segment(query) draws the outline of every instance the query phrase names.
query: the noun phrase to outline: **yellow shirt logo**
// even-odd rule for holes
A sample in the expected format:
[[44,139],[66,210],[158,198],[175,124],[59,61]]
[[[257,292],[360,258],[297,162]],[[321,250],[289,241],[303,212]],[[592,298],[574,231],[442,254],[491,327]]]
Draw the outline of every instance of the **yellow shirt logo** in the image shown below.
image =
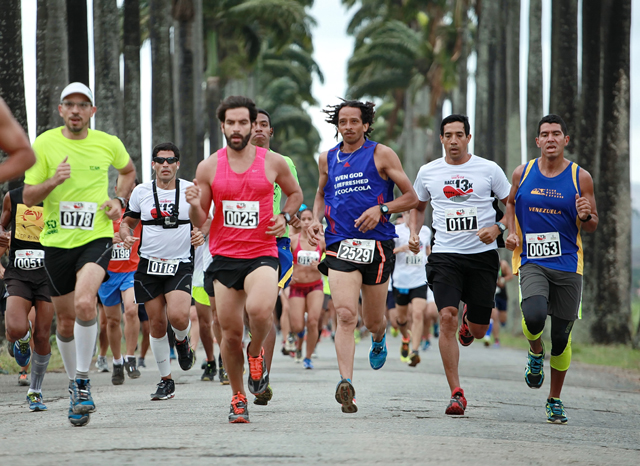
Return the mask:
[[17,209],[15,217],[15,238],[19,240],[34,242],[40,242],[40,234],[44,228],[43,208],[35,206],[33,207],[28,207],[23,204],[17,204]]

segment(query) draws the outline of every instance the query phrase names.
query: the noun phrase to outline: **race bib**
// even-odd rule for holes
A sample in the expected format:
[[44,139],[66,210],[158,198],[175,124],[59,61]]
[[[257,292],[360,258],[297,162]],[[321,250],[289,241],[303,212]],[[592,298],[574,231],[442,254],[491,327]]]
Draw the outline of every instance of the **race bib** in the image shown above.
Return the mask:
[[423,259],[423,255],[419,254],[420,255],[411,255],[407,254],[405,262],[407,266],[416,266],[414,267],[423,266],[424,264]]
[[445,213],[446,231],[450,233],[478,231],[477,207],[460,207],[462,208],[445,209]]
[[14,267],[19,269],[26,270],[32,270],[39,269],[44,267],[44,262],[45,252],[42,250],[16,250],[15,253]]
[[177,259],[172,260],[170,259],[165,259],[153,258],[148,260],[147,274],[154,275],[158,275],[173,276],[177,272],[180,261]]
[[310,251],[300,250],[297,255],[297,265],[303,265],[308,266],[314,261],[318,261],[320,257],[318,251]]
[[97,210],[97,204],[90,202],[66,202],[62,201],[59,205],[60,217],[60,227],[66,229],[72,229],[93,230],[94,226],[94,221]]
[[532,259],[540,259],[557,257],[561,256],[561,249],[560,236],[558,232],[552,232],[548,233],[526,234],[527,250],[527,258]]
[[247,229],[254,229],[258,227],[259,221],[259,201],[222,201],[224,220],[224,227]]
[[350,239],[341,241],[336,258],[356,263],[364,264],[368,264],[372,263],[374,256],[374,250],[376,241],[373,240]]
[[111,260],[114,261],[129,261],[130,257],[131,250],[124,247],[124,243],[122,242],[113,244]]

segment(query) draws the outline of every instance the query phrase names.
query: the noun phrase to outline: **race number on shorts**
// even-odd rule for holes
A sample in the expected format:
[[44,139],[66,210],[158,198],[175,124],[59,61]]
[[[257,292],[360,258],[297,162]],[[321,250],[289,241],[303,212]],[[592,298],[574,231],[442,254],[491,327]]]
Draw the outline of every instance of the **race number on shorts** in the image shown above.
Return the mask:
[[558,232],[551,232],[549,233],[542,233],[528,234],[526,235],[527,249],[527,259],[538,259],[558,257],[562,255],[561,250],[560,236]]
[[349,239],[341,241],[336,258],[360,264],[368,264],[372,263],[374,256],[374,252],[376,241],[374,240]]
[[14,267],[24,270],[33,270],[42,268],[44,266],[44,262],[45,252],[42,250],[16,250],[15,253]]
[[66,202],[62,201],[59,205],[60,217],[60,227],[66,229],[72,229],[93,230],[94,226],[94,221],[97,210],[97,204],[92,202]]
[[259,201],[222,201],[224,220],[224,226],[227,227],[245,229],[254,229],[258,227],[259,221]]
[[122,243],[117,243],[113,244],[111,260],[114,261],[128,261],[130,258],[130,249],[124,247],[124,243],[120,242]]
[[297,265],[303,265],[308,266],[314,261],[318,261],[320,257],[318,251],[310,251],[300,250],[297,255]]
[[173,276],[177,272],[180,261],[176,259],[171,260],[167,259],[152,258],[148,260],[147,274],[152,275],[160,275]]
[[461,208],[445,209],[445,213],[446,231],[450,233],[478,231],[477,207],[459,207]]

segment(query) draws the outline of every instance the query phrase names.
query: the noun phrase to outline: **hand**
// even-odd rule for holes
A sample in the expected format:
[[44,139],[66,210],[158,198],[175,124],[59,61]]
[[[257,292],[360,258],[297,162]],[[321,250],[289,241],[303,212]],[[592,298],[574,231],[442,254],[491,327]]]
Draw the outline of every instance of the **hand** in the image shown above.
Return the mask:
[[317,269],[317,268],[320,263],[320,261],[312,261],[309,265],[309,266],[314,268]]
[[356,219],[354,224],[356,228],[358,228],[360,232],[364,233],[375,228],[379,222],[382,214],[379,206],[373,206],[365,211],[358,219]]
[[408,244],[406,244],[397,248],[394,248],[393,253],[396,254],[404,252],[410,251],[410,248]]
[[126,249],[131,249],[134,243],[140,239],[139,237],[129,236],[126,238],[125,238],[123,242]]
[[185,191],[185,196],[188,203],[194,207],[200,207],[200,198],[201,190],[198,186],[198,182],[195,178],[193,181],[194,184],[192,186],[188,186]]
[[417,254],[420,252],[420,238],[418,234],[412,234],[409,241],[408,246],[408,248],[412,253]]
[[576,207],[579,219],[586,219],[591,213],[591,205],[589,200],[585,197],[581,197],[577,194],[575,195],[576,203]]
[[490,244],[495,241],[500,233],[500,228],[496,225],[491,225],[493,226],[483,228],[478,231],[476,235],[485,244]]
[[0,279],[4,279],[5,269],[5,267],[0,264]]
[[297,215],[293,215],[289,224],[291,226],[294,228],[298,229],[301,228],[301,221],[298,217]]
[[509,233],[509,234],[505,242],[506,248],[511,251],[514,251],[520,244],[519,238],[517,234],[515,233]]
[[324,231],[321,223],[316,219],[314,219],[307,229],[308,241],[311,246],[317,246],[320,242],[321,237],[324,236]]
[[11,232],[10,230],[5,230],[1,225],[0,228],[0,247],[3,248],[9,248],[10,246]]
[[120,201],[117,199],[110,199],[101,205],[100,210],[105,210],[106,214],[110,220],[115,221],[119,220],[121,213],[121,209],[122,209]]
[[205,242],[204,236],[200,230],[196,228],[194,228],[191,232],[191,244],[196,247],[203,245]]
[[65,180],[70,178],[71,174],[71,167],[69,163],[67,163],[68,155],[58,166],[55,173],[53,177],[55,186],[61,185]]
[[279,237],[286,233],[286,227],[287,223],[283,215],[279,214],[272,217],[270,221],[272,225],[267,229],[267,234],[274,236]]

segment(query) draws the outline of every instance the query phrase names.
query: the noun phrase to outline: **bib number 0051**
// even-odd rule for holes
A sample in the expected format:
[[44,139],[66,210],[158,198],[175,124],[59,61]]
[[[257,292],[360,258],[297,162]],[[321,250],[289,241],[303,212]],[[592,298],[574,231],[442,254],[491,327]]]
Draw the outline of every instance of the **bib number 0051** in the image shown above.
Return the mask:
[[44,260],[45,252],[42,250],[16,250],[15,253],[14,267],[23,270],[32,270],[39,269],[44,267]]
[[259,221],[259,202],[255,201],[222,201],[223,206],[224,226],[227,227],[245,229],[254,229],[258,227]]
[[561,247],[560,236],[558,232],[552,232],[548,233],[526,234],[527,250],[527,258],[532,259],[544,259],[562,256]]
[[349,239],[341,241],[336,258],[356,263],[365,264],[369,264],[373,262],[375,246],[376,241],[372,240]]
[[173,276],[177,272],[180,260],[156,259],[149,259],[148,262],[147,274],[154,275],[162,275]]

